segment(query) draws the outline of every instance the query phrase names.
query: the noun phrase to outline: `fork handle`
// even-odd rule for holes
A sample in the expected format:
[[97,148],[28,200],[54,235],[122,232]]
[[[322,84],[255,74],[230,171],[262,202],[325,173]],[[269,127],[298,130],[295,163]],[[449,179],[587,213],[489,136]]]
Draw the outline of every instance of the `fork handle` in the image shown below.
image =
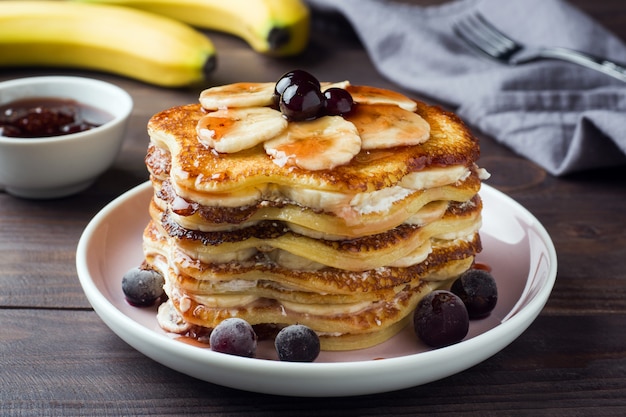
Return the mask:
[[561,60],[581,65],[604,73],[620,80],[626,82],[626,67],[618,64],[609,60],[566,48],[554,47],[556,48],[545,48],[539,51],[539,55],[544,58],[548,58]]

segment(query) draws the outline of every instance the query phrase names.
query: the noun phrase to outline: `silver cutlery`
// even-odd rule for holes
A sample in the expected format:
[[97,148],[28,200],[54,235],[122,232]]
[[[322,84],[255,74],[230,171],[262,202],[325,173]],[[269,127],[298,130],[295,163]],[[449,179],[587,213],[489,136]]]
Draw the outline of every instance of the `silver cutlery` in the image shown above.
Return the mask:
[[454,26],[455,33],[473,48],[502,63],[510,65],[518,65],[544,59],[560,60],[581,65],[604,73],[620,80],[626,82],[626,67],[603,58],[593,56],[582,52],[560,47],[530,47],[520,44],[503,33],[481,15],[476,13],[458,21]]

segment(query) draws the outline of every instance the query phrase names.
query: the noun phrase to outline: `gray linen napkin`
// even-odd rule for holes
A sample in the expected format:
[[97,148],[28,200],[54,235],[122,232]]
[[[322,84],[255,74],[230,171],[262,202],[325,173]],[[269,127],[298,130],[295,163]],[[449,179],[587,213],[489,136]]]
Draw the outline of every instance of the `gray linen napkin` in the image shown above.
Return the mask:
[[547,45],[567,47],[626,63],[626,45],[590,18],[563,0],[459,0],[438,6],[424,6],[381,0],[308,0],[311,6],[338,11],[350,21],[380,73],[398,85],[452,107],[462,119],[523,156],[532,160],[556,176],[589,169],[626,164],[626,83],[577,65],[555,61],[542,61],[515,67],[506,66],[482,57],[465,45],[453,32],[452,24],[463,16],[478,10],[497,27],[527,45]]

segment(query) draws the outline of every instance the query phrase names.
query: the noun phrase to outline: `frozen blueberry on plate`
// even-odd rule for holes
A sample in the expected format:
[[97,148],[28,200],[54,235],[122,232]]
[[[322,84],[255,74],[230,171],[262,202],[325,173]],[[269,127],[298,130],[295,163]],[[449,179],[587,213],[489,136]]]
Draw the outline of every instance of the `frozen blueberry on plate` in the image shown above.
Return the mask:
[[122,290],[128,302],[132,305],[139,307],[144,307],[153,305],[159,299],[164,296],[163,284],[164,286],[164,277],[158,272],[151,269],[144,269],[136,267],[131,269],[125,273],[122,279]]

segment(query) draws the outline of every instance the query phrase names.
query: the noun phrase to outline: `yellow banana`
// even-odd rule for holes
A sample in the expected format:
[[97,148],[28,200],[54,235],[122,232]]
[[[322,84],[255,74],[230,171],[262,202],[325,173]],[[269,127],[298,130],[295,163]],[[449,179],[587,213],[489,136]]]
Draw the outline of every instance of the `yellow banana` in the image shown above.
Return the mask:
[[28,1],[0,1],[0,66],[50,66],[88,69],[118,74],[161,86],[178,87],[202,82],[215,65],[215,49],[211,41],[206,36],[187,25],[176,20],[138,10],[116,6],[52,1]]
[[262,53],[278,56],[294,55],[302,52],[308,43],[310,19],[308,7],[300,0],[114,0],[76,0],[84,2],[95,2],[127,6],[153,12],[179,20],[199,28],[225,32],[242,38],[255,50]]

